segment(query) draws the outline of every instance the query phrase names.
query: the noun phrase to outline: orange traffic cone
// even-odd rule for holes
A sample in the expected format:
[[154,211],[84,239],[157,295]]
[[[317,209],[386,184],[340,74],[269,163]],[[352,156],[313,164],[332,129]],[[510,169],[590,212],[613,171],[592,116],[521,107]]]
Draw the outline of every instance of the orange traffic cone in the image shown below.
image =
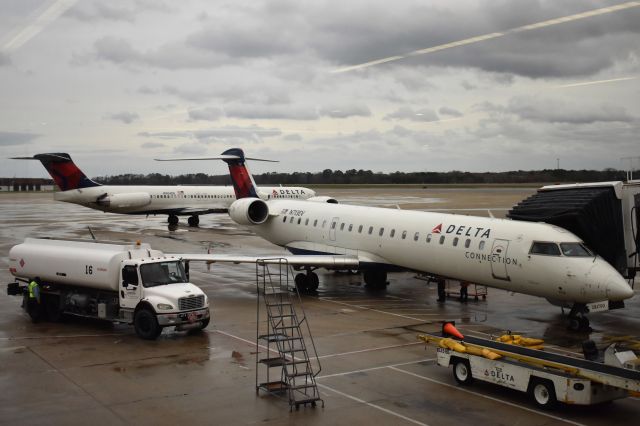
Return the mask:
[[443,325],[443,332],[447,334],[451,335],[462,340],[464,337],[451,322],[448,322]]

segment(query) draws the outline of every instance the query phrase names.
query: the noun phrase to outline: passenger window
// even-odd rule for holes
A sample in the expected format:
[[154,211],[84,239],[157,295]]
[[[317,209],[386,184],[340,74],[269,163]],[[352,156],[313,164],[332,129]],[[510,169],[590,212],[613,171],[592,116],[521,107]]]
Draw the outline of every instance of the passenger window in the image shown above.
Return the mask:
[[294,216],[290,217],[290,223],[293,223],[294,217],[292,217]]
[[395,235],[395,229],[392,229],[390,233],[390,237],[393,238]]
[[479,246],[479,250],[483,250],[485,246],[485,242],[483,239],[481,242],[480,240]]
[[373,230],[373,226],[370,226],[368,232],[368,234],[372,234]]
[[306,227],[309,223],[309,219],[308,217],[305,221],[305,225]]
[[445,238],[445,236],[443,235],[441,235],[439,240],[439,244],[442,244],[440,245],[444,244]]
[[322,228],[324,228],[326,224],[326,220],[324,220],[322,224]]
[[560,256],[560,251],[556,243],[546,242],[533,242],[530,250],[530,254],[534,254],[556,256]]
[[343,231],[345,226],[345,223],[341,223],[340,230]]
[[465,248],[469,248],[470,246],[471,241],[470,239],[466,239],[465,244]]
[[317,225],[318,220],[316,220],[318,219],[314,220],[313,226],[316,227]]
[[459,239],[458,237],[455,237],[453,241],[453,245],[454,247],[457,246]]
[[414,241],[418,241],[419,237],[419,232],[416,232],[414,235]]
[[426,242],[429,243],[431,242],[432,234],[428,234],[426,238]]
[[400,238],[405,239],[406,239],[407,231],[403,231],[402,233],[402,237]]
[[287,217],[285,215],[283,218],[283,222],[286,222]]
[[561,243],[560,245],[563,255],[570,257],[590,257],[595,256],[591,252],[587,247],[580,243]]
[[380,228],[379,232],[379,236],[383,236],[384,232],[384,228]]
[[361,233],[363,229],[363,225],[360,225],[358,229],[358,233]]
[[331,225],[331,229],[335,229],[337,222],[332,222]]
[[350,224],[348,228],[348,231],[351,232],[353,228],[353,224]]
[[301,224],[301,218],[298,218],[297,224]]

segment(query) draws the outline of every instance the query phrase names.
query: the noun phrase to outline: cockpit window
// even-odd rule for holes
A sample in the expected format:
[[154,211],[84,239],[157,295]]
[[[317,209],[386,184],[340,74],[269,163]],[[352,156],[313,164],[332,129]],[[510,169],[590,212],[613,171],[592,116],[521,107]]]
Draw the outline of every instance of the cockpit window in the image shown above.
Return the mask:
[[144,288],[175,283],[183,283],[187,282],[186,275],[181,262],[175,261],[170,261],[168,262],[162,262],[146,264],[141,265],[140,270]]
[[553,256],[560,256],[561,254],[557,244],[549,242],[534,242],[531,247],[530,254],[550,255]]
[[592,257],[593,254],[587,247],[580,243],[561,243],[560,245],[563,255],[570,257]]

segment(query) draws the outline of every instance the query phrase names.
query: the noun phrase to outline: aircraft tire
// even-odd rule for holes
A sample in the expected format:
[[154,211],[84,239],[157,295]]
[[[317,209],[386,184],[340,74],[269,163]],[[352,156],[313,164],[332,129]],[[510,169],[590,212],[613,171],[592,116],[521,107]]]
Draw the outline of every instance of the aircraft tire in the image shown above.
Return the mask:
[[319,285],[319,278],[317,274],[313,272],[309,272],[308,276],[307,274],[308,289],[312,291],[316,291],[318,289]]
[[188,218],[188,223],[190,227],[197,227],[199,224],[199,216],[195,215]]
[[307,275],[303,273],[298,273],[295,277],[295,283],[296,287],[299,292],[304,293],[308,290],[308,282]]
[[387,275],[386,271],[380,270],[365,270],[364,273],[364,280],[367,287],[373,290],[381,290],[386,288],[387,280]]
[[171,214],[173,215],[169,215],[167,220],[170,225],[177,225],[179,221],[178,216]]

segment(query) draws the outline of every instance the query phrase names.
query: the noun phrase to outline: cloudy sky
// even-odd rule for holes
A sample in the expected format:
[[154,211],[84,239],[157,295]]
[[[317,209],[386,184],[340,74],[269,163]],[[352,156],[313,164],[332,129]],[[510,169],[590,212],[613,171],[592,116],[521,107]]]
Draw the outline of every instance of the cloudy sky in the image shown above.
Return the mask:
[[577,0],[463,0],[453,1],[267,0],[263,1],[159,0],[100,1],[94,0],[0,0],[0,177],[47,175],[38,163],[6,159],[44,152],[68,152],[89,176],[125,173],[223,173],[227,170],[217,162],[159,163],[151,159],[215,155],[230,147],[242,147],[249,156],[279,159],[280,163],[253,164],[252,171],[319,171],[325,169],[370,169],[376,171],[489,171],[554,168],[558,158],[563,169],[624,167],[620,157],[640,156],[640,2]]

